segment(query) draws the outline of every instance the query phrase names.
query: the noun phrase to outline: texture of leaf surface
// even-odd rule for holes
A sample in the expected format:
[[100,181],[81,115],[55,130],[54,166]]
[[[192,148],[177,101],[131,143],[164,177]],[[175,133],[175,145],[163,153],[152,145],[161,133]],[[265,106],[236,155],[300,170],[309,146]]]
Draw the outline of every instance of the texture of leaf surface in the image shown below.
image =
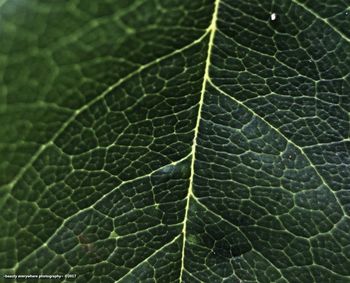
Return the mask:
[[[0,274],[77,274],[76,282],[317,282],[350,282],[350,19],[349,0],[236,0],[102,0],[98,1],[0,0]],[[271,22],[271,13],[276,13],[277,18]]]

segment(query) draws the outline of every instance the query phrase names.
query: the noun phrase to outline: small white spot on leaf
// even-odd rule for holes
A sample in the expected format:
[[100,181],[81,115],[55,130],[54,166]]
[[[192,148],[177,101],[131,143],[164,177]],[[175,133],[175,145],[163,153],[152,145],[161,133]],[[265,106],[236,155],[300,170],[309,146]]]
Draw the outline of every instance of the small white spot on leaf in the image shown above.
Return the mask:
[[277,18],[277,17],[276,13],[272,13],[270,17],[271,21],[275,21]]

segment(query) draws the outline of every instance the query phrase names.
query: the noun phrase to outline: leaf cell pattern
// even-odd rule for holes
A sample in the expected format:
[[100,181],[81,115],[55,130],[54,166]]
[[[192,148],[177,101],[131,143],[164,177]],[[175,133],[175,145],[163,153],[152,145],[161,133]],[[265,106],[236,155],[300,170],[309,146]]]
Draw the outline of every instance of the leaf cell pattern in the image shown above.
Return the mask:
[[[350,1],[276,0],[272,1],[186,0],[78,1],[0,0],[0,122],[0,264],[1,274],[77,274],[76,282],[342,282],[350,282],[350,18]],[[276,19],[271,21],[271,13],[276,13]]]

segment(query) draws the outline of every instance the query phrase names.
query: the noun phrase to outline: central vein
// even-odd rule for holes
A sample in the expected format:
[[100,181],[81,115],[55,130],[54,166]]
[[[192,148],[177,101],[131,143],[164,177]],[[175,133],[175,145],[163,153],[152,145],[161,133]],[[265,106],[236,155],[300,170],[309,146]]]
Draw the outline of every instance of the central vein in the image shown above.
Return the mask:
[[210,38],[209,38],[205,68],[204,76],[200,95],[199,106],[192,147],[191,156],[192,154],[191,167],[191,172],[188,191],[186,199],[187,199],[185,210],[184,222],[182,232],[183,236],[182,251],[182,255],[180,277],[180,282],[182,282],[183,273],[184,269],[185,251],[186,238],[187,222],[190,203],[190,199],[193,194],[193,191],[194,169],[197,144],[197,140],[202,110],[207,83],[209,80],[209,70],[211,62],[211,58],[212,50],[214,42],[215,34],[217,28],[216,24],[220,0],[215,0],[215,5],[213,14],[210,26],[208,28],[207,32],[210,33]]

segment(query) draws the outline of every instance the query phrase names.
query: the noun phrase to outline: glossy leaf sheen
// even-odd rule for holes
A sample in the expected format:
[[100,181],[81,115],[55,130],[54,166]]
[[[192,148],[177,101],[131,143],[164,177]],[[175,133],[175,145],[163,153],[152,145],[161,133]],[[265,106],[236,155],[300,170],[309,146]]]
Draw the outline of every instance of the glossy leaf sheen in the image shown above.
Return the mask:
[[268,0],[118,0],[84,1],[0,0],[0,266],[2,274],[77,274],[76,282],[350,282],[350,113],[350,1]]

